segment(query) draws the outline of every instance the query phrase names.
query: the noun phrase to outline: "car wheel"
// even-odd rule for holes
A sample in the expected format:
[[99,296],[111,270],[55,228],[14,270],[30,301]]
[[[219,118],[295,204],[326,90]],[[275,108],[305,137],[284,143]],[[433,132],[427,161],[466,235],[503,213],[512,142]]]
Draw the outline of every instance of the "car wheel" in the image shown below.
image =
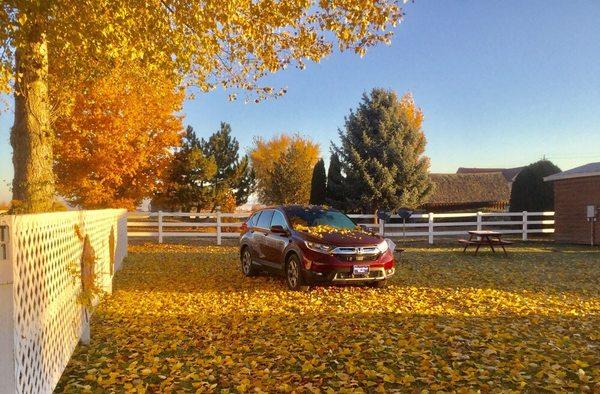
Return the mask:
[[299,291],[309,291],[309,286],[305,283],[301,273],[301,264],[299,259],[297,255],[293,254],[287,259],[285,273],[286,281],[287,285],[290,290]]
[[241,263],[242,273],[246,276],[252,276],[256,275],[257,271],[256,267],[251,257],[250,251],[248,247],[244,247],[241,254]]
[[369,284],[371,287],[378,288],[383,288],[387,286],[387,280],[385,279],[381,280],[378,280],[373,282]]

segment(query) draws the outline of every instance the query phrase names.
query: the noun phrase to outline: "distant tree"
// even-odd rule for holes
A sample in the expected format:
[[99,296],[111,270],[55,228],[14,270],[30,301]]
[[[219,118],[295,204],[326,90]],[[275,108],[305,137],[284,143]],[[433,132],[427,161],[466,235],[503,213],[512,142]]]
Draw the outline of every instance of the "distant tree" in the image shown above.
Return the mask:
[[221,122],[219,130],[211,135],[206,141],[203,137],[200,142],[204,155],[208,157],[213,156],[217,169],[214,179],[220,182],[229,179],[235,173],[237,164],[239,160],[239,144],[236,138],[231,136],[231,126],[227,123]]
[[327,173],[326,198],[326,203],[333,208],[344,210],[345,209],[344,186],[345,179],[342,174],[342,170],[341,163],[337,154],[333,152],[330,158],[329,167]]
[[510,204],[510,211],[516,212],[527,211],[543,211],[554,210],[554,195],[552,183],[544,182],[542,178],[562,171],[549,160],[541,160],[527,166],[518,174],[513,183],[511,191]]
[[237,206],[246,204],[250,195],[255,191],[256,181],[255,173],[250,164],[249,156],[244,156],[238,164],[237,168],[239,176],[237,178],[237,182],[233,186],[233,195]]
[[325,204],[326,200],[326,182],[327,182],[325,169],[325,165],[323,159],[319,159],[316,164],[313,168],[311,184],[310,199],[310,204],[317,205],[321,205]]
[[267,193],[269,203],[274,204],[305,204],[309,202],[311,189],[311,176],[310,171],[307,171],[307,163],[301,149],[297,149],[294,145],[290,145],[280,158],[275,162],[271,179],[271,189]]
[[188,125],[185,130],[184,143],[181,150],[184,151],[188,151],[192,149],[202,149],[202,142],[200,138],[196,134],[192,126]]
[[214,199],[214,193],[211,187],[214,178],[217,172],[217,166],[213,157],[206,157],[201,148],[201,144],[193,129],[188,126],[181,149],[176,152],[170,165],[166,176],[159,191],[155,195],[152,202],[152,209],[178,210],[189,211],[193,208],[199,210],[210,206]]
[[218,205],[223,206],[224,201],[232,195],[235,200],[235,204],[240,205],[246,203],[249,196],[252,193],[254,184],[254,175],[249,165],[249,161],[247,155],[239,159],[239,144],[236,138],[231,136],[231,128],[229,124],[222,122],[219,130],[210,136],[208,140],[201,139],[200,144],[205,157],[212,157],[215,162],[217,170],[212,180],[213,194],[215,196],[213,204],[213,209]]
[[175,154],[161,191],[155,195],[152,201],[152,209],[179,209],[188,210],[194,207],[198,210],[214,210],[218,207],[224,211],[233,211],[237,205],[244,204],[254,189],[254,176],[247,156],[239,158],[239,143],[231,134],[231,127],[226,123],[221,123],[220,129],[211,135],[207,140],[198,138],[192,127],[188,126],[182,148]]
[[310,195],[311,172],[306,170],[312,168],[316,164],[319,154],[319,148],[317,144],[308,139],[303,138],[298,135],[291,136],[283,134],[266,141],[260,137],[255,138],[254,145],[249,154],[252,166],[256,176],[257,183],[256,185],[260,201],[266,204],[293,203],[308,203]]
[[348,210],[370,212],[380,209],[394,210],[403,207],[418,207],[433,188],[428,176],[429,159],[423,155],[425,149],[426,141],[422,128],[423,113],[415,104],[411,95],[407,94],[399,99],[395,92],[382,89],[374,89],[368,94],[364,94],[361,102],[356,110],[351,112],[345,122],[345,128],[339,132],[341,144],[332,148],[339,155],[343,171],[346,175],[344,191]]
[[58,191],[70,204],[84,208],[99,208],[116,207],[135,209],[145,197],[150,197],[157,189],[157,179],[161,178],[172,157],[173,148],[179,146],[183,132],[181,118],[177,113],[181,108],[184,95],[169,78],[162,78],[160,83],[156,83],[158,76],[149,81],[147,71],[133,65],[126,67],[116,67],[110,75],[102,78],[89,78],[70,91],[71,102],[67,109],[60,112],[54,123],[56,129],[54,171],[57,176],[56,182]]

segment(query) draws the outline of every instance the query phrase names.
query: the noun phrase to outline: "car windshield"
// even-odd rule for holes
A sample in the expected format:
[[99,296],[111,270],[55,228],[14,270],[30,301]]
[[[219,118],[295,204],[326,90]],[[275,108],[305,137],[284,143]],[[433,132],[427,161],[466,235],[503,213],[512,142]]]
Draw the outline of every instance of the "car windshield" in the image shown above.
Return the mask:
[[286,208],[285,210],[289,220],[294,229],[301,227],[329,226],[338,229],[343,229],[352,230],[356,229],[356,224],[347,216],[341,212],[315,207],[304,207],[296,206]]

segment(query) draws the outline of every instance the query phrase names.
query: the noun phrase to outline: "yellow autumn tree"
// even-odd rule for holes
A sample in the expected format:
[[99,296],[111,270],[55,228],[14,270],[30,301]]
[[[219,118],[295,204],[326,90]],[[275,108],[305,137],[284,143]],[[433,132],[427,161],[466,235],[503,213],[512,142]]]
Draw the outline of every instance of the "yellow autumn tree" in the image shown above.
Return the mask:
[[134,209],[144,198],[152,195],[157,189],[157,180],[161,178],[170,161],[173,148],[179,145],[183,130],[181,119],[176,113],[181,109],[184,93],[176,87],[171,79],[155,75],[151,78],[134,64],[126,64],[115,68],[108,76],[82,82],[70,92],[70,103],[59,114],[55,122],[56,137],[54,141],[55,165],[58,192],[74,205],[86,208],[120,207]]
[[249,154],[257,182],[256,186],[261,202],[268,204],[284,204],[295,203],[304,204],[309,202],[312,174],[312,169],[319,158],[319,148],[318,144],[297,134],[293,135],[282,134],[267,141],[260,137],[255,138],[254,145]]
[[389,43],[392,27],[402,18],[402,11],[396,0],[292,0],[284,1],[262,0],[106,0],[84,1],[60,0],[49,1],[5,0],[0,6],[0,91],[13,92],[15,100],[15,120],[11,135],[14,157],[13,197],[20,202],[22,212],[38,212],[50,209],[55,191],[53,164],[54,127],[51,122],[51,109],[62,104],[51,102],[48,92],[49,80],[60,71],[65,79],[103,76],[123,59],[140,62],[149,71],[174,72],[183,83],[197,86],[204,92],[219,86],[230,89],[232,99],[239,92],[249,92],[252,99],[259,100],[282,91],[258,83],[261,77],[289,66],[303,67],[306,61],[317,61],[331,53],[336,43],[340,50],[350,49],[361,55],[371,46],[383,41]]

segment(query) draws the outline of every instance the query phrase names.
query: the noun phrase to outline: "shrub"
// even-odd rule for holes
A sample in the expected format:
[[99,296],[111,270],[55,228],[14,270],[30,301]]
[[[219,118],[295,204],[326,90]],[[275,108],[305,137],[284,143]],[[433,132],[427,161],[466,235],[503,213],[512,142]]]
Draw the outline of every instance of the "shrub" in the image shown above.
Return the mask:
[[516,212],[525,211],[548,211],[554,209],[554,198],[553,187],[551,183],[544,182],[543,178],[550,175],[560,172],[560,168],[548,160],[541,160],[526,167],[517,175],[512,186],[510,202],[510,211]]

